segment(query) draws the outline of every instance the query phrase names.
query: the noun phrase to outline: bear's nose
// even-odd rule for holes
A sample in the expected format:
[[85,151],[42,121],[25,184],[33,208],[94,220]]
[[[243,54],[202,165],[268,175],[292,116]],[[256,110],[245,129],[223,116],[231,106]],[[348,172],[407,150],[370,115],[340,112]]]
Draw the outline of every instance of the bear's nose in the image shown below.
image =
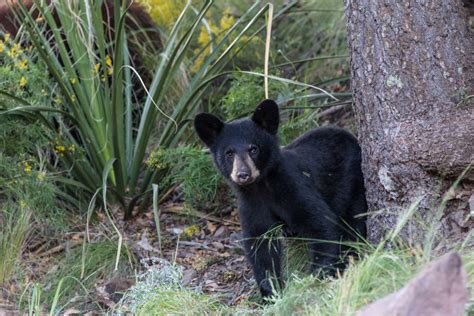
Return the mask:
[[237,177],[238,175],[239,180],[241,180],[243,182],[247,181],[249,179],[250,175],[246,172],[238,172]]

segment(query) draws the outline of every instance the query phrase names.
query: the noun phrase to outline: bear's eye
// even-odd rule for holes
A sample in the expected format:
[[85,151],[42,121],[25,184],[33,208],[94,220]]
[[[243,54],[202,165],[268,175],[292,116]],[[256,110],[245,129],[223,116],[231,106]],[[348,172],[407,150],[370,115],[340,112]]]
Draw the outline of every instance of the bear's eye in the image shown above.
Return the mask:
[[232,158],[234,156],[234,152],[232,150],[228,150],[225,152],[225,156],[228,158]]
[[249,153],[254,155],[258,153],[258,147],[254,145],[251,145],[249,148]]

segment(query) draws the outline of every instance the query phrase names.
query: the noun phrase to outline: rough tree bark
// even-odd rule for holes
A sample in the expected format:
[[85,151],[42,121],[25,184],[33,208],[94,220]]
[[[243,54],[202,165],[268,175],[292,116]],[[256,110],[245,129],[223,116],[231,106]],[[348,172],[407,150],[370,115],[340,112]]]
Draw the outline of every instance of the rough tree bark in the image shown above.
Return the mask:
[[[358,135],[362,148],[363,170],[365,178],[369,211],[374,212],[380,211],[378,215],[371,215],[368,221],[369,240],[376,241],[394,224],[399,213],[421,197],[417,212],[426,219],[440,204],[441,198],[453,182],[474,159],[474,104],[473,99],[474,73],[474,34],[469,25],[467,11],[461,0],[345,0],[353,95],[359,128]],[[473,227],[474,209],[470,214],[469,198],[474,207],[473,183],[474,175],[471,168],[448,202],[441,220],[441,235],[459,237]]]

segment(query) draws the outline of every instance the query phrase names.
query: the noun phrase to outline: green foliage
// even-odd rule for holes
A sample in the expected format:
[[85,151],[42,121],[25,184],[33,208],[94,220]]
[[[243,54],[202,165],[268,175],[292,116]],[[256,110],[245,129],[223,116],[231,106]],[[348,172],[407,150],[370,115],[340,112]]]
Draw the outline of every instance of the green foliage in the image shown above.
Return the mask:
[[[44,75],[46,71],[45,65],[35,60],[31,49],[22,49],[16,41],[7,36],[0,40],[0,91],[14,97],[24,99],[31,104],[35,104],[39,106],[50,104],[52,98],[49,87],[44,79]],[[27,117],[21,115],[11,116],[0,115],[0,146],[4,154],[10,156],[21,156],[26,153],[36,152],[37,148],[47,147],[50,134],[38,120],[32,120]],[[8,96],[0,93],[0,112],[6,110],[11,109],[21,104],[19,101]]]
[[[265,99],[264,86],[262,77],[253,76],[241,73],[238,73],[233,76],[230,87],[222,102],[222,107],[226,120],[230,120],[249,115],[253,112],[258,104]],[[269,95],[275,100],[289,99],[291,93],[289,87],[284,83],[272,80],[269,80]]]
[[313,108],[301,110],[293,110],[288,106],[286,116],[287,120],[282,122],[279,129],[279,135],[282,146],[288,144],[301,135],[311,129],[319,126],[319,122],[317,116],[318,110]]
[[59,301],[60,305],[66,308],[71,304],[77,308],[77,301],[81,301],[89,295],[89,291],[92,290],[99,280],[106,280],[113,277],[128,276],[133,272],[128,263],[133,261],[131,255],[126,248],[122,248],[120,255],[120,264],[118,270],[114,272],[115,263],[117,252],[117,241],[106,239],[84,244],[86,246],[74,248],[67,253],[63,258],[59,259],[57,267],[54,271],[51,271],[44,277],[43,282],[48,285],[49,290],[44,290],[42,303],[46,306],[51,306],[57,297],[56,290],[61,284],[61,295]]
[[16,206],[11,204],[0,206],[0,259],[0,284],[6,284],[17,270],[21,262],[21,254],[22,248],[29,235],[30,220],[32,212],[26,205]]
[[220,306],[217,299],[205,294],[199,294],[193,291],[184,289],[167,289],[159,288],[155,290],[154,295],[148,298],[147,302],[136,310],[138,315],[171,315],[186,314],[203,315],[216,313]]
[[[472,242],[472,236],[468,236],[462,243],[451,244],[447,241],[436,242],[428,237],[423,240],[407,238],[403,231],[411,220],[416,220],[425,231],[426,236],[438,229],[439,220],[420,219],[415,216],[419,200],[399,215],[396,225],[379,243],[374,245],[367,242],[350,243],[349,246],[354,247],[360,255],[359,259],[350,258],[348,267],[340,277],[323,280],[310,276],[299,277],[298,266],[290,266],[297,261],[294,257],[286,262],[290,263],[289,271],[297,271],[290,276],[286,288],[282,291],[278,291],[270,301],[274,304],[266,306],[263,310],[263,315],[271,315],[275,314],[290,315],[296,312],[305,315],[352,315],[363,306],[399,289],[418,273],[427,264],[445,253],[447,248],[456,249],[464,259],[465,265],[470,283],[474,282],[474,267],[470,262],[474,256],[474,248],[465,246]],[[436,219],[443,212],[444,206],[433,211],[432,218]],[[290,256],[302,258],[303,254],[293,251],[289,251]]]
[[[0,36],[0,90],[8,93],[16,97],[27,99],[30,103],[39,105],[49,103],[51,98],[50,92],[51,88],[48,85],[48,81],[43,79],[47,70],[45,64],[37,60],[31,47],[23,48],[19,43],[20,40],[11,39],[10,35]],[[0,97],[0,108],[17,104],[17,102],[12,102],[7,98]]]
[[[436,258],[427,258],[420,248],[413,248],[407,244],[399,244],[390,249],[381,247],[373,248],[358,262],[352,262],[342,276],[336,279],[330,279],[322,281],[312,276],[297,277],[293,276],[282,293],[278,293],[272,300],[270,304],[263,309],[263,315],[291,315],[297,313],[303,315],[351,315],[367,304],[399,289],[414,276],[431,260]],[[469,260],[472,260],[474,253],[473,249],[463,252],[463,258],[471,284],[474,277],[474,270]]]
[[218,309],[219,305],[216,298],[211,296],[205,295],[196,290],[189,289],[182,285],[182,267],[170,263],[163,259],[157,258],[153,258],[155,266],[148,268],[146,272],[138,276],[138,282],[126,292],[117,310],[124,312],[131,312],[137,315],[161,315],[192,314],[199,315],[214,312]]
[[[344,2],[340,0],[307,0],[298,1],[298,5],[274,25],[272,47],[274,54],[275,64],[285,64],[284,68],[288,72],[285,77],[296,77],[305,82],[316,84],[339,77],[349,76],[349,67],[346,26],[344,16]],[[340,56],[336,58],[319,58],[324,56]]]
[[63,228],[66,226],[65,213],[59,206],[56,195],[57,189],[53,182],[52,178],[42,164],[32,158],[28,159],[15,158],[3,155],[0,151],[0,183],[2,183],[0,194],[0,208],[4,207],[10,209],[27,208],[33,210],[33,219],[47,225],[50,228]]
[[160,171],[168,170],[168,175],[164,180],[165,187],[167,182],[171,184],[180,184],[187,206],[193,208],[203,208],[208,207],[215,199],[218,192],[225,191],[225,185],[221,177],[215,167],[209,154],[201,149],[189,146],[185,146],[173,149],[167,149],[160,148],[150,154],[147,164]]
[[[42,304],[41,296],[43,293],[43,288],[40,283],[35,283],[28,289],[29,293],[28,302],[28,316],[41,315],[45,315]],[[65,280],[61,279],[58,284],[54,295],[53,302],[49,310],[49,316],[56,315],[61,311],[57,307],[58,302],[61,295],[62,282]]]
[[[70,170],[73,178],[92,195],[98,188],[106,187],[125,208],[125,217],[129,218],[136,203],[142,199],[146,203],[153,182],[159,182],[156,170],[147,170],[143,163],[146,150],[155,127],[159,127],[159,139],[154,145],[165,148],[177,146],[184,133],[183,128],[200,104],[200,96],[212,80],[222,75],[222,70],[232,57],[233,48],[249,27],[257,23],[269,7],[259,9],[257,5],[252,6],[213,43],[213,51],[205,52],[206,58],[190,76],[183,70],[189,67],[187,56],[193,37],[197,35],[202,19],[213,3],[208,0],[196,14],[188,3],[169,34],[157,62],[157,67],[143,107],[135,106],[132,96],[132,72],[128,58],[128,46],[124,24],[126,3],[116,0],[114,4],[115,25],[111,26],[115,32],[114,41],[108,41],[102,19],[101,1],[87,6],[85,2],[57,2],[55,11],[64,31],[60,32],[47,4],[40,4],[38,9],[52,32],[53,40],[48,40],[32,16],[23,7],[24,26],[32,43],[51,75],[64,99],[59,110],[53,107],[40,109],[30,105],[8,113],[27,112],[31,114],[49,112],[61,118],[60,134],[70,143],[84,148],[84,157],[78,160],[68,152],[64,152],[63,164]],[[106,178],[106,186],[102,186],[105,167],[112,164],[113,168]],[[71,134],[69,127],[72,122],[78,134]],[[136,116],[131,115],[136,108],[140,111]],[[176,87],[183,88],[177,94]]]
[[[26,209],[32,210],[34,219],[49,224],[54,223],[60,226],[64,225],[64,212],[59,209],[55,194],[56,189],[46,165],[45,159],[51,146],[51,132],[37,119],[20,112],[15,115],[0,115],[0,178],[0,207],[14,214],[17,210],[20,214]],[[51,103],[50,88],[44,78],[46,69],[43,63],[37,62],[31,49],[24,49],[14,40],[7,35],[0,39],[0,95],[0,111],[9,110],[19,105],[21,100],[40,106]]]
[[[222,101],[222,108],[224,112],[224,117],[229,120],[251,115],[255,108],[265,97],[262,77],[249,75],[244,73],[239,73],[234,75],[229,89]],[[281,106],[280,109],[282,121],[280,125],[279,132],[281,142],[284,146],[289,143],[302,134],[310,129],[318,126],[317,114],[318,112],[316,108],[300,109],[292,109],[292,106]],[[292,100],[297,92],[293,90],[287,83],[275,80],[269,80],[269,95],[274,99],[282,102]],[[297,100],[295,105],[298,107],[306,107],[308,102],[305,100]]]

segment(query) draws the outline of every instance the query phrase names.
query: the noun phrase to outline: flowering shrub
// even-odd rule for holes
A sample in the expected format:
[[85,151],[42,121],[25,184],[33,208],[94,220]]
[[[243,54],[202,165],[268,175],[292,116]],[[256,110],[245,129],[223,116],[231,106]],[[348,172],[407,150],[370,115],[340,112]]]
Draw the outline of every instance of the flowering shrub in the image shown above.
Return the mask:
[[186,1],[180,0],[171,1],[167,0],[139,0],[138,3],[142,5],[147,11],[157,25],[162,26],[170,30],[176,21],[178,17],[185,5]]
[[28,97],[31,102],[38,103],[45,102],[50,96],[50,89],[44,80],[45,70],[44,66],[40,63],[31,62],[32,51],[31,47],[22,48],[20,44],[18,43],[7,33],[0,37],[0,78],[3,78],[0,82],[0,90],[10,93],[18,97]]
[[[222,40],[226,32],[235,24],[236,20],[233,14],[233,9],[227,6],[222,12],[217,12],[214,8],[208,11],[205,19],[201,24],[198,37],[194,44],[195,48],[192,51],[194,60],[190,70],[195,73],[200,69],[206,59],[212,51],[214,46]],[[172,27],[185,5],[186,1],[146,0],[140,0],[139,3],[143,5],[157,25],[165,27],[167,30],[171,30]],[[264,55],[259,52],[263,52],[263,43],[256,37],[250,39],[248,35],[243,35],[238,41],[235,51],[244,44],[250,41],[251,45],[262,44],[260,48],[255,47],[249,48],[251,58],[259,60]],[[223,49],[227,48],[229,43],[235,39],[237,34],[232,34],[227,45],[224,45]],[[242,58],[246,60],[250,58]]]

